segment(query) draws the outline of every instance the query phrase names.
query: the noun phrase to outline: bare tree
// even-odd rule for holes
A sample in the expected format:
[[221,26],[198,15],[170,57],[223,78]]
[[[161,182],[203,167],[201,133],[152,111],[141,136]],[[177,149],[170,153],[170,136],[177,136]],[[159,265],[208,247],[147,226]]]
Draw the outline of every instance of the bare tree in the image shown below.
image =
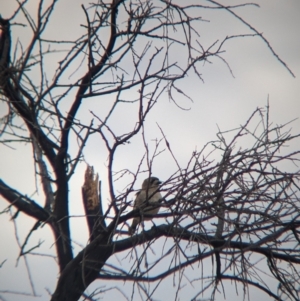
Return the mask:
[[[176,297],[186,279],[198,287],[194,300],[198,299],[209,290],[212,300],[218,290],[225,294],[228,280],[243,288],[244,297],[248,294],[250,287],[254,286],[277,300],[299,300],[300,229],[299,214],[299,169],[289,173],[285,171],[286,164],[298,164],[300,151],[288,153],[282,149],[289,141],[296,138],[283,126],[272,126],[268,116],[269,109],[257,109],[244,125],[234,131],[218,133],[218,138],[193,154],[186,167],[180,167],[165,180],[160,189],[164,197],[160,204],[148,205],[161,207],[155,220],[164,222],[146,230],[142,221],[135,235],[128,232],[132,217],[143,217],[138,209],[132,210],[132,192],[137,177],[148,178],[152,173],[153,163],[164,147],[176,159],[162,128],[153,153],[149,151],[145,130],[147,118],[164,93],[175,103],[178,95],[189,99],[188,93],[180,89],[179,81],[194,73],[201,82],[201,66],[212,58],[219,58],[227,65],[222,55],[227,41],[233,38],[258,36],[292,75],[285,63],[279,58],[263,35],[235,13],[235,8],[248,5],[224,6],[211,0],[205,5],[158,0],[148,1],[99,1],[94,4],[82,5],[83,24],[72,32],[70,40],[49,37],[47,30],[50,26],[57,1],[46,4],[41,0],[35,14],[29,12],[25,0],[8,20],[1,18],[0,73],[1,100],[8,108],[1,120],[2,146],[17,147],[26,143],[32,147],[37,186],[41,185],[44,196],[43,204],[24,193],[0,179],[0,193],[13,209],[12,217],[15,223],[20,213],[34,218],[36,223],[24,242],[20,244],[20,256],[28,256],[34,250],[25,248],[33,232],[46,224],[52,230],[60,274],[55,291],[51,293],[51,300],[77,300],[82,296],[90,300],[97,294],[86,295],[86,288],[97,280],[101,283],[114,280],[132,281],[133,295],[140,294],[141,299],[152,300],[156,288],[169,276],[176,278]],[[108,152],[107,171],[109,201],[103,199],[98,177],[91,166],[87,167],[81,195],[89,231],[89,241],[76,256],[73,254],[69,211],[70,181],[84,157],[85,146],[94,136],[99,143],[99,151]],[[205,47],[199,39],[203,11],[222,9],[247,26],[252,33],[230,36]],[[115,170],[114,161],[121,148],[126,148],[135,137],[140,137],[144,144],[144,153],[136,170]],[[133,117],[131,127],[115,128],[110,120],[119,118],[118,109]],[[32,39],[12,41],[12,32],[21,26],[30,27]],[[127,176],[130,183],[124,193],[116,191],[115,180]],[[109,261],[120,252],[128,263],[125,269]],[[88,116],[83,117],[81,111],[87,102],[95,102]],[[279,286],[277,292],[271,289],[267,277]],[[202,269],[204,262],[212,262],[211,272]],[[22,24],[15,22],[20,16],[26,19]],[[189,277],[189,268],[198,272]],[[179,61],[175,55],[179,53],[185,58]],[[157,244],[160,252],[153,252],[153,246]],[[242,147],[247,136],[247,147]],[[145,284],[155,283],[154,288]]]

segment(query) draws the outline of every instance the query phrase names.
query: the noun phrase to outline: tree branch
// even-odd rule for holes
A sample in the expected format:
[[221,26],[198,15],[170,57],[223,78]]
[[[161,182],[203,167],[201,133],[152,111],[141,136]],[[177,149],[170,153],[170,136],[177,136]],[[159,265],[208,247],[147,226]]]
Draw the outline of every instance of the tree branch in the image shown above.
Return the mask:
[[11,205],[15,207],[20,211],[34,218],[39,221],[49,222],[50,218],[50,214],[44,209],[35,202],[29,198],[23,195],[6,184],[0,179],[0,193]]

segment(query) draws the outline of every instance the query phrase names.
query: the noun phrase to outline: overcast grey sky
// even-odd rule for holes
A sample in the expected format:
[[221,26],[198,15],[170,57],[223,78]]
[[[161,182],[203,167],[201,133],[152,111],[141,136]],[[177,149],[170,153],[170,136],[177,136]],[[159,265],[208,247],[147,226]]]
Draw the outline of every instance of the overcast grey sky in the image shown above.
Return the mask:
[[[227,66],[220,60],[212,59],[212,64],[205,64],[202,71],[203,83],[191,78],[182,81],[178,86],[192,98],[193,103],[182,97],[177,99],[180,105],[188,110],[181,110],[168,99],[167,95],[162,95],[160,102],[149,116],[146,135],[149,141],[149,146],[152,151],[155,145],[154,139],[162,136],[156,122],[162,127],[176,157],[181,165],[185,166],[194,150],[202,148],[205,143],[214,139],[218,129],[227,130],[237,127],[245,122],[257,107],[265,107],[269,98],[270,106],[270,119],[276,124],[283,124],[300,116],[300,37],[299,33],[300,23],[300,0],[262,0],[258,2],[261,8],[253,7],[238,8],[236,12],[263,34],[278,55],[289,67],[297,78],[294,78],[274,56],[263,41],[257,37],[237,39],[228,42],[224,57],[229,64],[234,76],[229,71]],[[49,299],[46,289],[54,290],[58,272],[54,257],[28,257],[30,267],[38,298],[19,296],[1,293],[1,291],[10,290],[31,293],[30,286],[23,259],[15,267],[19,250],[14,235],[13,223],[8,214],[1,214],[0,239],[2,243],[0,250],[0,263],[7,258],[0,271],[0,295],[6,300],[45,300]],[[23,147],[18,150],[12,150],[4,146],[0,146],[0,176],[7,183],[27,195],[31,195],[35,192],[34,173],[32,166],[31,147]],[[201,37],[206,45],[233,33],[249,33],[248,29],[225,12],[207,11],[201,16],[211,22],[202,24]],[[56,20],[48,34],[53,38],[58,34],[64,36],[73,35],[72,26],[79,23],[83,24],[85,20],[80,4],[89,1],[60,0],[56,6],[55,15]],[[107,153],[101,151],[99,144],[99,137],[94,137],[88,144],[84,153],[86,161],[93,166],[103,182],[104,192],[104,200],[108,198],[106,183],[106,167]],[[71,181],[70,192],[72,203],[70,209],[71,215],[83,215],[83,209],[80,198],[85,164],[80,164],[76,174]],[[144,150],[138,141],[133,140],[132,144],[125,148],[116,161],[115,168],[120,169],[125,167],[134,169]],[[162,154],[155,162],[153,168],[154,174],[162,180],[167,179],[176,169],[176,165],[168,154]],[[85,219],[78,217],[71,220],[75,250],[79,251],[88,241]],[[33,234],[32,243],[38,243],[40,239],[45,241],[38,253],[54,254],[51,231],[45,227],[37,233]],[[34,221],[21,215],[18,219],[19,240],[23,241]],[[0,12],[3,18],[10,17],[18,5],[14,1],[0,0]],[[106,105],[88,102],[84,104],[79,118],[91,120],[90,109],[101,111]],[[126,122],[131,123],[131,116],[120,111],[113,125],[117,132],[127,126]],[[300,121],[298,119],[289,125],[294,135],[300,131]],[[173,300],[163,287],[158,290],[162,300]],[[117,183],[117,191],[123,191],[129,180],[125,178]],[[21,41],[27,41],[26,30],[20,28],[17,32]],[[236,297],[233,289],[233,295],[227,295],[227,300],[242,300],[241,295]],[[37,1],[29,1],[27,8],[30,11],[35,9]],[[0,199],[0,210],[6,209],[7,204],[5,200]],[[219,1],[224,4],[244,3],[244,1]],[[291,149],[299,149],[299,145],[291,143]],[[34,199],[42,201],[42,195],[34,195]],[[142,176],[136,184],[136,190],[143,180]],[[117,291],[113,291],[112,296],[120,296]],[[109,291],[103,300],[109,300]],[[272,299],[263,295],[265,301]],[[258,293],[254,289],[252,297]],[[173,55],[180,57],[180,52]],[[220,295],[217,300],[224,300]],[[122,117],[122,124],[118,122]],[[181,300],[186,300],[183,295]]]

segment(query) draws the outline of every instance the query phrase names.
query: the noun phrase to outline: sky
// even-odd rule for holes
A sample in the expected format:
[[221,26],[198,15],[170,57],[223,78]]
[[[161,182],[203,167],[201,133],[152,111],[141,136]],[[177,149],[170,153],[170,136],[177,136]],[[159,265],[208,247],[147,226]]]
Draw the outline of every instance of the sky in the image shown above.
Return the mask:
[[[293,134],[299,133],[300,125],[299,117],[300,113],[300,38],[299,34],[300,22],[300,2],[296,0],[259,0],[260,8],[252,6],[237,9],[236,12],[260,32],[268,41],[273,49],[294,73],[294,78],[271,52],[263,41],[256,37],[234,39],[228,42],[224,56],[232,71],[220,60],[212,59],[210,64],[205,64],[201,70],[203,82],[191,77],[185,79],[178,85],[181,90],[186,91],[193,101],[189,101],[183,97],[177,97],[178,104],[187,110],[181,110],[163,94],[147,120],[146,134],[151,152],[155,147],[155,139],[162,136],[156,123],[162,128],[180,165],[185,166],[194,150],[200,150],[206,143],[215,139],[219,128],[224,131],[238,127],[245,122],[257,107],[265,107],[269,99],[271,121],[275,124],[284,124],[295,119],[289,126]],[[23,259],[16,261],[19,249],[15,237],[13,222],[8,214],[0,214],[0,240],[5,243],[5,248],[0,247],[0,264],[5,260],[0,270],[0,297],[6,301],[15,300],[17,296],[2,291],[9,290],[32,293],[24,265],[29,264],[38,297],[22,296],[22,300],[49,300],[48,290],[53,291],[58,274],[55,259],[51,230],[44,227],[32,236],[32,245],[45,241],[36,252],[44,256],[29,256],[27,264]],[[35,190],[31,148],[25,145],[14,151],[4,146],[0,146],[0,177],[7,183],[27,195],[32,195]],[[249,33],[248,29],[228,14],[216,11],[203,11],[203,18],[211,22],[201,22],[201,38],[206,45],[212,44],[217,39],[221,39],[231,34],[242,33]],[[72,203],[70,207],[70,214],[76,216],[71,222],[75,254],[88,242],[86,227],[80,198],[85,164],[80,164],[77,171],[70,184],[70,192]],[[53,37],[59,34],[63,37],[76,35],[72,28],[76,22],[84,23],[84,18],[80,4],[88,1],[72,1],[60,0],[57,5],[55,13],[55,21],[47,34]],[[93,137],[89,142],[84,153],[86,162],[93,166],[103,182],[104,192],[104,199],[108,199],[106,175],[107,154],[99,143],[99,137]],[[135,169],[144,150],[141,141],[133,139],[131,144],[120,151],[115,163],[115,169],[129,168]],[[164,152],[153,165],[153,173],[162,180],[167,179],[176,169],[176,165],[168,153]],[[86,101],[79,116],[83,120],[90,120],[90,109],[100,112],[109,108],[109,102]],[[126,114],[120,109],[112,120],[112,125],[117,132],[130,127],[133,121],[131,114]],[[18,219],[18,237],[22,243],[26,236],[34,221],[21,215]],[[0,0],[0,12],[3,18],[10,18],[16,7],[16,1]],[[28,38],[26,29],[20,28],[14,32],[14,39],[18,38],[25,43]],[[116,191],[123,192],[130,179],[124,178],[116,183]],[[108,292],[104,300],[122,295],[117,289]],[[159,288],[158,295],[163,300],[174,300],[166,296],[164,288]],[[243,300],[241,295],[235,297],[230,289],[226,299]],[[34,11],[37,1],[29,0],[27,10]],[[0,198],[0,211],[7,207],[6,201]],[[262,296],[260,292],[251,290],[253,299]],[[135,190],[141,185],[144,177],[140,177],[135,184]],[[290,145],[290,150],[296,149],[300,146],[293,141]],[[245,3],[236,1],[220,1],[224,4]],[[181,53],[173,53],[172,59],[179,60]],[[42,194],[34,194],[34,199],[42,201]],[[128,285],[123,287],[125,292],[129,291]],[[266,301],[272,298],[263,295]],[[223,300],[220,294],[217,300]]]

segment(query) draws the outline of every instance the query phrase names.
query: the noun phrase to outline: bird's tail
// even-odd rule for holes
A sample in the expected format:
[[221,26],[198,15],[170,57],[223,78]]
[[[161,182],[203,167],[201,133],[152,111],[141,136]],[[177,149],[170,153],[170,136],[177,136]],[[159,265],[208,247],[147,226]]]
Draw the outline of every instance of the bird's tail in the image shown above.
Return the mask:
[[129,227],[129,231],[130,235],[133,235],[135,232],[138,224],[138,220],[137,219],[133,219],[131,227]]

